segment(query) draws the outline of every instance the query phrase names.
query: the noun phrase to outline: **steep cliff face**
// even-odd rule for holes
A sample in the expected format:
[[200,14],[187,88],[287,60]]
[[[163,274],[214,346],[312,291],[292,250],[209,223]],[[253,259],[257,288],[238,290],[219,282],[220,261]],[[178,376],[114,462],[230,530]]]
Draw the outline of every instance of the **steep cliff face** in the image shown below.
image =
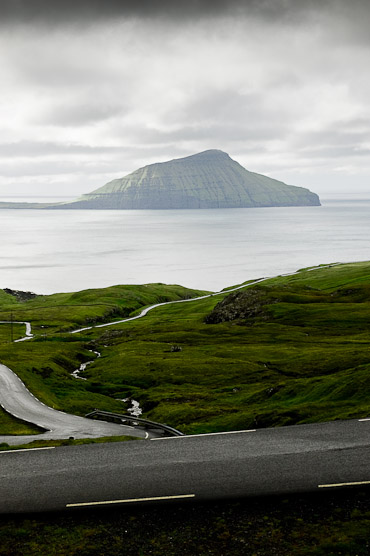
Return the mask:
[[63,208],[110,209],[175,209],[220,208],[321,205],[318,196],[307,189],[288,185],[282,182],[248,171],[222,151],[216,150],[209,150],[195,155],[162,163],[153,164],[137,170],[121,179],[116,179],[89,194],[84,195],[75,202],[66,204]]

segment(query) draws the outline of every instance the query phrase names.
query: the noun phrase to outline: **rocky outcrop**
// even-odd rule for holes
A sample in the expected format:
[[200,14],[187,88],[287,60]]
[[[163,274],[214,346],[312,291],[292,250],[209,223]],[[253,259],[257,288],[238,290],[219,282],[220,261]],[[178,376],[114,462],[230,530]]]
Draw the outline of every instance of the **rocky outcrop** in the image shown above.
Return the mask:
[[17,290],[13,290],[9,288],[4,288],[4,292],[15,297],[16,298],[18,302],[24,302],[34,298],[38,295],[34,293],[33,292]]
[[205,317],[204,322],[207,324],[217,324],[222,322],[237,321],[244,321],[247,319],[251,319],[264,316],[264,306],[270,302],[271,302],[266,292],[258,287],[248,288],[246,291],[234,292],[226,297],[216,305],[212,312]]

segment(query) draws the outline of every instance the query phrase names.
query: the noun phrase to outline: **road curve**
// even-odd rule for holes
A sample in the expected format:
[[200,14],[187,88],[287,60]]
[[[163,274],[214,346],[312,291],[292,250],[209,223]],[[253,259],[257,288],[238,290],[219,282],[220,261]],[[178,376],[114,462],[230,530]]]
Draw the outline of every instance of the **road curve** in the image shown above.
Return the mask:
[[342,488],[359,485],[365,487],[370,485],[370,420],[364,421],[340,421],[327,423],[194,436],[177,437],[147,441],[91,445],[38,450],[0,452],[0,513],[30,512],[80,508],[113,507],[144,502],[219,499]]
[[[70,333],[74,334],[89,330],[96,328],[101,328],[124,323],[139,319],[147,315],[149,312],[158,307],[175,304],[192,302],[212,297],[228,294],[254,285],[271,279],[273,277],[265,277],[253,280],[238,286],[216,292],[198,297],[165,302],[154,304],[143,309],[138,315],[120,320],[98,325],[94,325],[73,330]],[[318,269],[327,268],[339,265],[342,263],[333,263],[326,265],[322,265],[308,269],[306,271],[312,271]],[[291,276],[299,273],[299,271],[279,275],[282,276]],[[22,341],[29,338],[25,337],[17,341]]]
[[39,435],[19,436],[1,435],[0,441],[12,445],[27,443],[37,439],[62,439],[71,437],[76,438],[94,438],[106,436],[123,435],[129,435],[143,438],[147,436],[146,432],[132,427],[88,419],[55,410],[47,406],[34,397],[14,372],[4,365],[0,364],[0,405],[10,414],[23,420],[37,425],[47,431]]

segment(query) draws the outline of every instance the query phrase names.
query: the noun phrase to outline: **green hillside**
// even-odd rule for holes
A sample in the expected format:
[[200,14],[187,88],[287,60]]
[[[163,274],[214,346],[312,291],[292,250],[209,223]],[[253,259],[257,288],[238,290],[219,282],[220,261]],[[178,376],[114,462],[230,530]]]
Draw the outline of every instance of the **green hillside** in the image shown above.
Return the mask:
[[209,150],[195,155],[162,163],[153,164],[137,170],[121,179],[116,179],[74,202],[61,205],[55,208],[98,209],[180,209],[291,206],[321,205],[318,196],[307,189],[291,186],[265,176],[248,171],[220,150]]
[[[119,315],[114,311],[137,312],[137,306],[132,304],[132,295],[139,297],[145,288],[159,290],[137,303],[144,305],[156,300],[175,299],[198,293],[161,285],[135,287],[126,286],[36,298],[26,301],[9,303],[7,294],[0,296],[3,307],[0,319],[4,319],[10,308],[19,320],[35,321],[35,340],[16,344],[9,344],[9,325],[0,325],[0,360],[18,373],[35,395],[54,407],[82,415],[95,408],[125,412],[123,398],[132,397],[140,402],[145,417],[172,425],[187,433],[220,431],[368,416],[370,412],[370,364],[368,356],[370,299],[370,263],[353,263],[302,271],[292,276],[278,277],[230,294],[215,295],[205,299],[159,307],[141,319],[104,328],[98,328],[71,335],[66,330],[83,322],[101,322]],[[94,360],[81,375],[88,380],[77,380],[71,374],[81,362]]]

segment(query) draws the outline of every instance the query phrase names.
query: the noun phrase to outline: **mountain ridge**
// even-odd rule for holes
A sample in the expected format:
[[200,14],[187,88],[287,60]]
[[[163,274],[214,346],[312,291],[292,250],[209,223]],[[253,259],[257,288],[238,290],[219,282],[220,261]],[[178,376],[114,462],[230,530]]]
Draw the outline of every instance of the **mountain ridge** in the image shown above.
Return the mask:
[[210,149],[187,157],[151,164],[138,169],[122,178],[115,179],[72,202],[60,204],[54,208],[68,209],[184,209],[207,208],[244,208],[278,206],[320,206],[319,196],[305,188],[289,185],[260,174],[248,171],[226,153],[220,150]]

